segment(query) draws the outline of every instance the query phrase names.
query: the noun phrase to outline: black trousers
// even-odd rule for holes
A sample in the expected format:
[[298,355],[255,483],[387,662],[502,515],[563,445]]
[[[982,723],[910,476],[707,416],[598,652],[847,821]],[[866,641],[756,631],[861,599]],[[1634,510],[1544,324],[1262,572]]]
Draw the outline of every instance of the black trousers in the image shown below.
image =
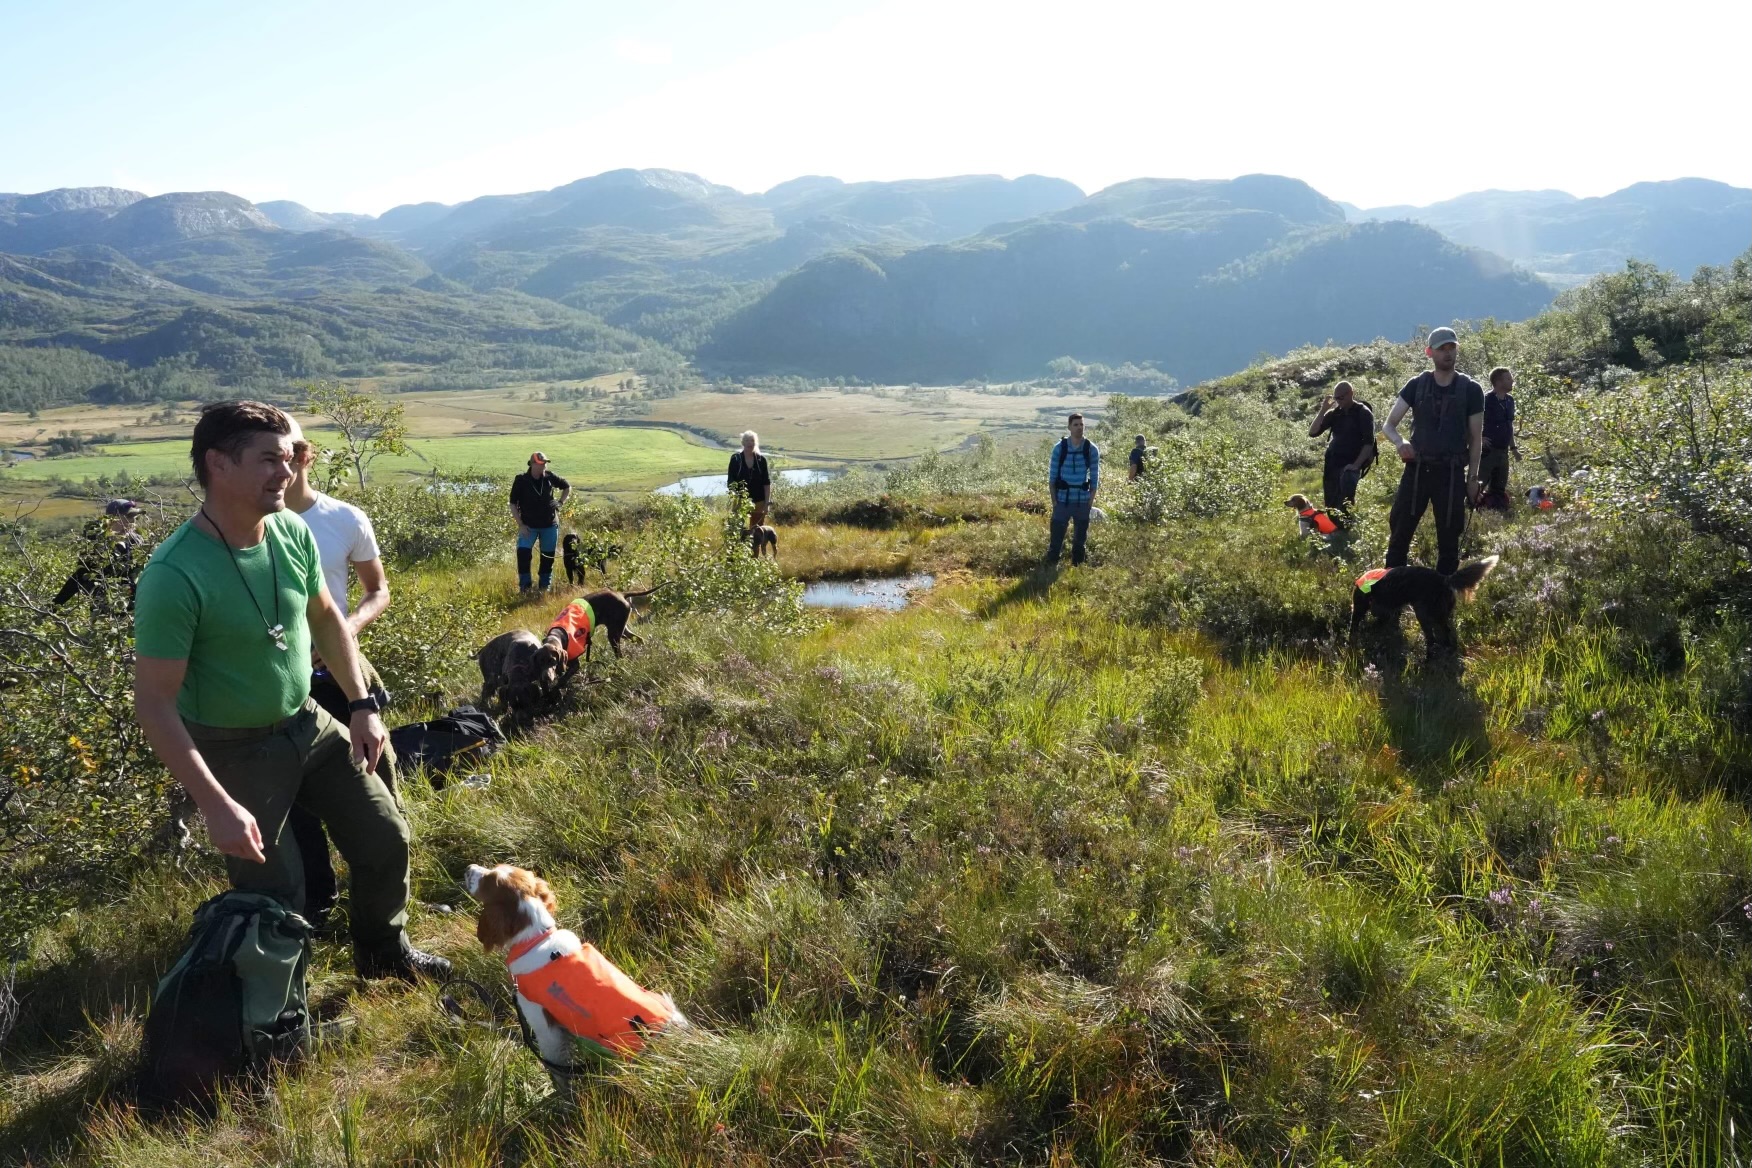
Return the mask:
[[1459,568],[1459,543],[1467,521],[1466,475],[1467,463],[1464,459],[1452,461],[1418,460],[1405,464],[1389,515],[1390,536],[1385,566],[1389,568],[1404,566],[1408,561],[1410,546],[1426,509],[1433,509],[1438,548],[1437,572],[1448,576]]
[[1323,506],[1327,508],[1347,508],[1354,504],[1357,487],[1360,480],[1360,474],[1349,469],[1352,458],[1335,458],[1329,450],[1323,465]]

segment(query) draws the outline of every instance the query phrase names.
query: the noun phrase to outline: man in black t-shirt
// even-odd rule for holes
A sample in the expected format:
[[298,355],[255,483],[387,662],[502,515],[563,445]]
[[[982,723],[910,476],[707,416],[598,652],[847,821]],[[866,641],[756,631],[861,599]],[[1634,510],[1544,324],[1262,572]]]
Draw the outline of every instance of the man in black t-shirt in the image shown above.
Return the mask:
[[1145,434],[1136,434],[1134,440],[1134,445],[1128,455],[1128,482],[1135,482],[1145,474],[1147,469],[1146,459],[1147,449],[1146,444],[1147,440]]
[[539,587],[544,592],[551,587],[553,566],[558,539],[558,518],[570,493],[570,485],[566,480],[548,471],[548,460],[539,450],[530,456],[527,472],[514,478],[509,497],[510,510],[518,525],[517,558],[520,590],[527,591],[532,588],[531,567],[532,551],[536,544],[540,543],[540,564]]
[[[1459,568],[1459,541],[1465,527],[1467,502],[1477,503],[1480,494],[1479,469],[1482,450],[1483,389],[1476,381],[1456,371],[1457,336],[1451,328],[1437,328],[1430,333],[1425,348],[1434,368],[1407,382],[1396,398],[1381,431],[1395,446],[1405,465],[1389,516],[1390,536],[1385,565],[1390,568],[1406,565],[1415,532],[1426,508],[1434,510],[1438,547],[1437,572],[1449,576]],[[1415,423],[1411,440],[1401,437],[1396,428],[1409,410]]]
[[1310,438],[1330,432],[1323,468],[1324,507],[1330,508],[1349,508],[1354,502],[1358,482],[1376,457],[1374,416],[1369,406],[1355,399],[1353,386],[1347,381],[1341,381],[1334,388],[1332,395],[1325,398],[1309,429]]
[[1518,460],[1523,456],[1515,440],[1515,400],[1512,394],[1514,379],[1512,371],[1500,366],[1491,371],[1489,378],[1491,388],[1484,400],[1483,435],[1484,446],[1480,471],[1483,487],[1482,506],[1504,511],[1509,509],[1508,482],[1510,456]]

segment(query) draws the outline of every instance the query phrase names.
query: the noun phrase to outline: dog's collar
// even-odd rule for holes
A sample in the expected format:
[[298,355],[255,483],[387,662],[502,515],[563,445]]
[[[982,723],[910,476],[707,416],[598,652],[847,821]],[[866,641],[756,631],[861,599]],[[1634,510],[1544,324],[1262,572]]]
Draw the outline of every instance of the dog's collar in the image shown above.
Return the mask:
[[1360,592],[1368,593],[1374,584],[1384,577],[1389,572],[1388,568],[1375,568],[1365,573],[1356,580],[1355,586]]
[[507,951],[506,960],[507,965],[513,964],[521,958],[548,940],[557,931],[557,927],[549,927],[544,931],[524,941],[511,946]]

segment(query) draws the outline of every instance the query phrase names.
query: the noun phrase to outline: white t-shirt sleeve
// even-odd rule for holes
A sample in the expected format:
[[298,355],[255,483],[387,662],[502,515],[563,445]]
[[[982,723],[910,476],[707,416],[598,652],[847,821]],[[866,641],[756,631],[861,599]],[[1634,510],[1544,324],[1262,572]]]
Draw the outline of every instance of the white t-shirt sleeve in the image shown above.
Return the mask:
[[357,524],[349,551],[348,557],[351,562],[358,563],[379,559],[381,555],[380,549],[371,520],[361,509],[350,508],[356,518]]

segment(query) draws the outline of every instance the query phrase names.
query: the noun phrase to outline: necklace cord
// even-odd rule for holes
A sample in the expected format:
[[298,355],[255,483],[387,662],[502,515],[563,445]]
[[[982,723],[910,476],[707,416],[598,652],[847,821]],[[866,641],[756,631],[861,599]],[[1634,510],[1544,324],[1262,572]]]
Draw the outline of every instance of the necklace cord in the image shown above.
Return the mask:
[[236,550],[232,548],[221,527],[205,509],[204,504],[200,509],[200,513],[211,525],[223,544],[245,590],[270,636],[278,643],[283,642],[284,627],[280,619],[280,594],[278,586],[277,559],[271,537],[264,526],[263,540],[267,545],[273,577],[273,589],[275,620],[270,624],[263,609],[249,585],[238,560]]

